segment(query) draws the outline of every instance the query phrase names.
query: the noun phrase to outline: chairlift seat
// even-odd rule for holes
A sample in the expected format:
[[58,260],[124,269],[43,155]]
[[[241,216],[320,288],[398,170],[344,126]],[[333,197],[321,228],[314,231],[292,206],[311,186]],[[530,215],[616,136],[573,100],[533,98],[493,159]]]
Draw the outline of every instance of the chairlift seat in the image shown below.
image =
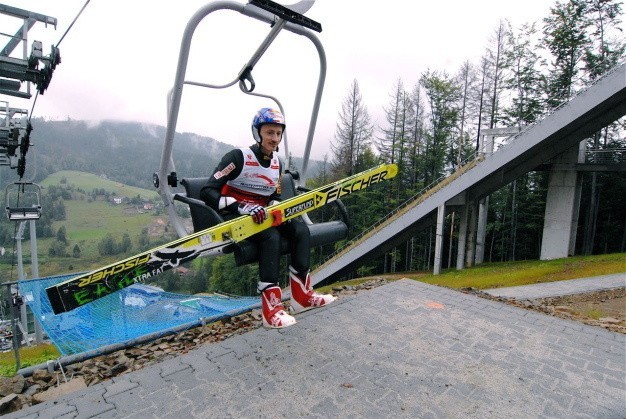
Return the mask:
[[14,208],[6,207],[6,212],[9,220],[14,221],[37,220],[41,217],[41,206],[37,206],[33,207],[28,207]]
[[[181,179],[181,184],[185,189],[187,198],[193,198],[189,200],[179,199],[189,205],[194,231],[198,232],[218,224],[224,221],[218,212],[201,201],[200,194],[201,188],[206,185],[208,177]],[[315,247],[334,243],[347,237],[348,228],[345,222],[340,220],[307,224],[310,232],[310,246]],[[257,244],[244,239],[232,248],[237,266],[253,263],[258,260]],[[290,173],[284,173],[281,180],[281,196],[286,199],[295,196],[296,192],[295,183],[293,177]],[[281,241],[281,254],[290,254],[290,243],[284,237]],[[297,218],[294,222],[304,222]]]

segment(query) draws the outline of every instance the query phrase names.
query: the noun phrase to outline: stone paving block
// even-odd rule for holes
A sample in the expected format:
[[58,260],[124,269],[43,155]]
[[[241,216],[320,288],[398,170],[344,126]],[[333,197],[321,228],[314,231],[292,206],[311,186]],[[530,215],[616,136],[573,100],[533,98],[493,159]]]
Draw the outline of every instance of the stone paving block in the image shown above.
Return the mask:
[[197,386],[203,383],[196,376],[192,367],[172,373],[165,378],[168,382],[172,383],[173,391],[175,390],[177,393],[188,390]]
[[35,405],[21,411],[10,413],[2,417],[7,419],[18,418],[56,418],[67,414],[75,416],[77,411],[75,406],[69,404],[64,402],[60,402],[56,403],[52,402],[49,402]]
[[159,364],[161,377],[166,381],[171,381],[169,377],[170,376],[179,372],[187,370],[191,373],[193,373],[193,370],[191,366],[188,362],[182,362],[180,358],[173,358],[175,359],[170,359]]
[[136,382],[132,382],[129,376],[122,376],[122,378],[117,378],[112,380],[110,385],[105,384],[105,391],[103,395],[105,400],[109,397],[111,397],[130,390],[136,389],[140,385]]
[[228,348],[234,352],[236,358],[241,358],[255,352],[258,349],[254,343],[249,342],[244,335],[238,335],[226,340],[223,345]]
[[146,409],[154,407],[151,401],[151,397],[156,397],[159,393],[153,393],[149,396],[146,396],[139,387],[128,391],[109,396],[104,395],[107,402],[115,407],[113,417],[123,417],[135,414],[138,410],[145,411]]
[[103,396],[106,391],[105,389],[101,389],[98,391],[89,393],[82,397],[75,397],[70,403],[76,407],[77,417],[96,417],[107,412],[115,409],[114,405],[106,402]]
[[[314,417],[328,418],[333,417],[337,417],[342,416],[343,412],[342,406],[342,402],[335,399],[336,398],[325,397],[320,400],[317,404],[313,406],[311,413]],[[306,412],[301,412],[302,413],[299,415],[296,413],[297,416],[306,416]],[[358,412],[353,412],[354,415]]]
[[198,352],[204,353],[206,358],[211,359],[216,358],[233,351],[231,349],[220,344],[208,344],[210,345],[205,345],[201,348],[197,349]]
[[130,374],[127,375],[129,380],[130,381],[138,384],[142,394],[147,395],[160,390],[167,385],[161,374],[161,368],[159,364],[155,365],[149,366]]
[[158,418],[159,416],[158,412],[155,407],[151,406],[146,407],[141,405],[141,408],[137,408],[135,411],[125,414],[118,416],[113,417],[121,417],[125,419],[139,419],[154,418]]

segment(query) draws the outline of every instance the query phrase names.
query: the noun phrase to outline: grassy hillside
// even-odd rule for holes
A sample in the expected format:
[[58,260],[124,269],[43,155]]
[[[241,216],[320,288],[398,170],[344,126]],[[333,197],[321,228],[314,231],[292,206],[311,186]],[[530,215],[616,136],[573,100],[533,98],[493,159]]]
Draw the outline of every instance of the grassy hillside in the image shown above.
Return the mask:
[[[53,186],[72,188],[72,199],[64,201],[66,215],[65,220],[52,222],[53,237],[37,238],[39,269],[39,277],[90,270],[129,256],[134,253],[166,242],[175,236],[168,227],[169,223],[166,215],[159,211],[158,194],[154,191],[133,187],[99,177],[88,173],[72,171],[60,171],[41,181],[42,195],[46,195],[46,188]],[[123,234],[128,234],[132,244],[130,251],[113,255],[101,255],[98,248],[99,244],[109,233],[117,242],[121,242]],[[112,196],[132,199],[139,196],[142,201],[156,202],[155,209],[145,210],[141,204],[115,204],[106,200],[101,196],[94,199],[91,193],[95,190],[103,190]],[[2,259],[0,266],[0,273],[5,281],[17,279],[16,261],[12,248],[7,248],[7,253]],[[65,227],[67,242],[64,256],[50,255],[50,249],[57,241],[56,233],[61,227]],[[24,265],[26,277],[32,277],[31,267],[29,234],[25,232],[22,244]],[[80,251],[78,257],[73,253],[76,245]]]
[[89,193],[94,189],[103,189],[107,192],[122,197],[133,198],[139,195],[141,199],[150,200],[158,198],[158,194],[155,190],[151,190],[130,186],[117,182],[109,180],[93,174],[77,171],[64,170],[54,173],[41,182],[42,187],[53,185],[59,186],[63,184],[68,185],[72,185]]

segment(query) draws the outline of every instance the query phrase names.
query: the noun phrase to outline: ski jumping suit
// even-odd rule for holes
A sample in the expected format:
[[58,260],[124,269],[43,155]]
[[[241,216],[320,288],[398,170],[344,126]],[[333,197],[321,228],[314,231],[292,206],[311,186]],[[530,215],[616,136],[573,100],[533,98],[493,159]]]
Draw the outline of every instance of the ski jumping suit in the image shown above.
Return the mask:
[[[280,200],[280,176],[282,172],[282,163],[276,155],[269,157],[263,155],[257,143],[248,148],[235,149],[225,154],[205,186],[201,189],[201,196],[205,203],[215,209],[227,220],[238,217],[237,206],[241,203],[252,203],[265,207],[273,200]],[[278,284],[280,261],[280,246],[281,236],[287,238],[290,244],[291,257],[290,265],[299,272],[306,274],[310,266],[309,228],[300,220],[290,220],[277,227],[271,227],[247,239],[257,244],[259,258],[259,281]],[[233,197],[238,201],[219,210],[219,202],[222,197]]]

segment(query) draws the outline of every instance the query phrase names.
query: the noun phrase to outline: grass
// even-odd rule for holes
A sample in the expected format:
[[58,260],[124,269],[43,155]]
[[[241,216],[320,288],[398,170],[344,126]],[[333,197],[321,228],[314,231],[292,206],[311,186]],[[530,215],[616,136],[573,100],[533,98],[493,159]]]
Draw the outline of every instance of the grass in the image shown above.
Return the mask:
[[[626,253],[617,253],[604,255],[578,256],[548,261],[529,261],[486,263],[462,270],[451,269],[445,270],[439,275],[434,275],[428,272],[412,272],[378,275],[388,280],[407,278],[430,284],[443,286],[455,289],[468,288],[485,289],[526,285],[618,273],[626,272]],[[319,289],[329,291],[334,287],[345,285],[357,285],[371,279],[373,277],[365,277],[325,286]]]
[[594,309],[587,311],[585,314],[586,316],[595,320],[597,320],[603,317],[605,317],[605,314],[599,309]]
[[617,273],[626,272],[626,252],[613,254],[588,256],[578,256],[547,261],[528,261],[493,263],[488,263],[462,270],[445,270],[439,276],[425,273],[409,273],[402,275],[423,282],[457,289],[470,287],[478,289],[484,289],[526,285]]
[[66,215],[67,221],[53,223],[53,230],[57,231],[61,225],[65,225],[68,239],[73,243],[78,243],[84,254],[97,254],[97,243],[103,239],[107,234],[112,234],[118,241],[124,233],[128,233],[132,238],[136,238],[143,228],[147,227],[154,219],[154,215],[147,213],[140,213],[126,207],[101,201],[71,201],[71,204],[66,205]]
[[[59,358],[60,354],[53,344],[44,344],[28,347],[22,347],[19,352],[20,354],[21,368],[40,364],[50,360]],[[10,377],[15,375],[16,369],[14,354],[13,350],[0,353],[0,376]]]

